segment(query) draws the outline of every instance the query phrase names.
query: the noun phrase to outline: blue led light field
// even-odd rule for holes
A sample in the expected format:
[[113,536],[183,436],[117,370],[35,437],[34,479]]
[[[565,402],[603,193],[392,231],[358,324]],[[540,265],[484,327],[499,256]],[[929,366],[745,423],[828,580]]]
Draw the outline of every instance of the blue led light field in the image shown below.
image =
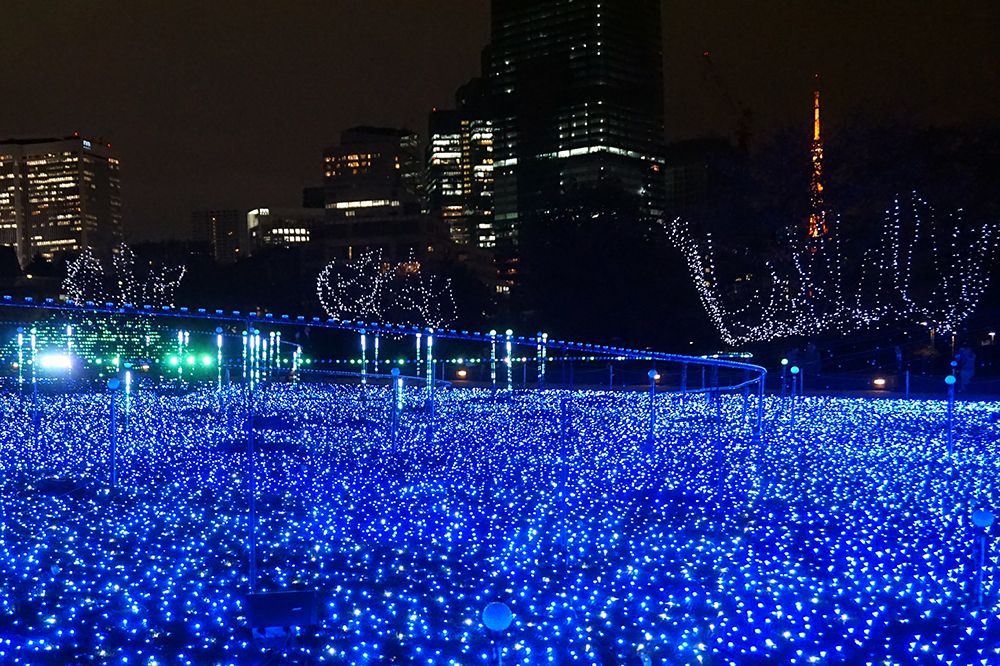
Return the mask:
[[[433,417],[424,410],[425,391],[406,388],[396,436],[391,429],[393,397],[385,386],[296,384],[262,385],[255,398],[258,589],[270,591],[315,589],[320,599],[319,626],[278,647],[252,640],[246,619],[248,556],[247,393],[240,387],[164,396],[140,389],[118,397],[117,493],[108,492],[110,393],[40,394],[35,417],[31,395],[3,394],[0,414],[0,664],[174,663],[487,664],[495,643],[506,664],[1000,664],[996,525],[985,531],[971,523],[974,510],[997,506],[1000,403],[957,403],[953,455],[947,456],[946,402],[816,398],[798,399],[793,418],[790,399],[766,398],[763,441],[754,440],[744,397],[657,396],[655,443],[648,443],[649,394],[636,392],[439,390]],[[502,635],[490,635],[482,624],[482,609],[496,600],[510,607],[514,621]],[[985,532],[983,599],[976,598],[977,544]]]

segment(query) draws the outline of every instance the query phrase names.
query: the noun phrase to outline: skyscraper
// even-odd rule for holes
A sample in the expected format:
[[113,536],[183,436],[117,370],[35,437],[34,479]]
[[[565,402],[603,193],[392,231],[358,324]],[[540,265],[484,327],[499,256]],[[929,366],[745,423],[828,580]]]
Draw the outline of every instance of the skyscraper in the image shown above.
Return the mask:
[[61,253],[92,249],[100,256],[110,256],[113,248],[121,244],[122,236],[119,161],[112,153],[110,144],[103,144],[74,135],[66,138],[32,139],[16,139],[0,141],[0,245],[16,246],[19,262],[23,268],[37,255],[49,261]]
[[406,130],[372,127],[357,127],[343,131],[339,145],[327,149],[324,154],[325,197],[327,210],[335,217],[345,217],[399,214],[421,210],[423,170],[417,135]]
[[230,209],[195,211],[191,219],[194,240],[209,243],[214,259],[219,263],[230,264],[247,255],[246,249],[248,245],[246,217],[240,210]]
[[664,131],[663,75],[660,0],[493,0],[491,75],[495,113],[495,213],[498,242],[516,248],[521,229],[558,209],[561,195],[600,185],[636,197],[641,211],[652,218],[662,216],[664,197],[662,148]]
[[448,223],[453,241],[463,245],[472,245],[486,249],[494,247],[496,239],[493,224],[493,127],[484,80],[476,78],[460,88],[456,93],[456,110],[433,110],[430,117],[427,179],[430,212]]

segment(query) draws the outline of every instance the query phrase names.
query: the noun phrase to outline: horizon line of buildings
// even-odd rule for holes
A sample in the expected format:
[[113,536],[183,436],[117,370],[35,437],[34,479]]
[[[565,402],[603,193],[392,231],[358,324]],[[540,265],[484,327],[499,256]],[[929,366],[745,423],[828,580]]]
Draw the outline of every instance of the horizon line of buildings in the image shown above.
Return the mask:
[[[191,215],[190,238],[209,245],[216,260],[227,264],[270,247],[318,246],[329,259],[348,259],[365,247],[379,247],[396,259],[400,254],[492,257],[497,265],[496,292],[506,294],[519,282],[519,251],[524,229],[560,214],[565,198],[580,191],[604,186],[633,199],[642,217],[662,218],[670,190],[689,188],[700,170],[668,169],[664,130],[663,55],[659,0],[492,0],[491,44],[483,51],[482,74],[457,89],[453,108],[430,110],[425,148],[416,132],[404,129],[361,126],[342,131],[339,143],[323,151],[323,185],[304,189],[301,209],[259,207],[196,211]],[[74,136],[60,139],[0,141],[0,246],[14,246],[22,268],[37,258],[47,260],[91,246],[100,255],[109,254],[122,239],[119,161],[109,145]]]

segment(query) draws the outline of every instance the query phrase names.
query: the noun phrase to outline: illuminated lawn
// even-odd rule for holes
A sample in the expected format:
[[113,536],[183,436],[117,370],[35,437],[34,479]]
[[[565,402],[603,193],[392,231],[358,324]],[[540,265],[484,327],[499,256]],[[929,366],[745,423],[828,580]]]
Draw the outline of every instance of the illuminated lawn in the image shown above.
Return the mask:
[[[0,664],[181,663],[486,664],[491,641],[479,618],[486,603],[503,600],[514,612],[514,623],[500,639],[506,664],[641,664],[644,653],[652,664],[903,663],[1000,664],[996,525],[988,538],[985,609],[975,610],[972,510],[995,507],[999,482],[1000,403],[958,403],[953,457],[947,457],[945,402],[810,398],[797,404],[792,426],[788,400],[767,399],[764,442],[753,440],[742,396],[727,396],[718,407],[698,398],[658,397],[656,443],[648,447],[649,397],[645,394],[547,391],[496,398],[488,391],[443,390],[431,431],[420,393],[412,391],[395,440],[391,434],[387,390],[373,387],[270,386],[257,396],[259,585],[262,590],[317,589],[321,625],[275,655],[251,641],[242,609],[247,588],[247,467],[243,393],[207,391],[183,396],[132,395],[118,447],[119,493],[105,493],[109,440],[109,395],[42,396],[40,419],[32,420],[30,398],[0,398],[0,461],[3,529],[0,556]],[[77,483],[42,481],[54,475],[76,479]]]

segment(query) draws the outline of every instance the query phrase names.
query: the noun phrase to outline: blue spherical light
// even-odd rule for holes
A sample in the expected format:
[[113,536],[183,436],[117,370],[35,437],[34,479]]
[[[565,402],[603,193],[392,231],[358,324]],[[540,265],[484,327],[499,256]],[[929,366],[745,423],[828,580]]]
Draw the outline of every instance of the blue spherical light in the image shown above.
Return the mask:
[[991,511],[983,509],[978,509],[972,513],[972,521],[976,527],[985,528],[990,527],[994,521],[994,515]]
[[954,385],[957,381],[955,376],[953,375],[949,375],[945,377],[945,383],[950,386]]
[[512,613],[508,606],[501,602],[492,602],[484,608],[482,615],[483,624],[489,629],[493,631],[501,632],[507,629],[510,625],[513,618]]

